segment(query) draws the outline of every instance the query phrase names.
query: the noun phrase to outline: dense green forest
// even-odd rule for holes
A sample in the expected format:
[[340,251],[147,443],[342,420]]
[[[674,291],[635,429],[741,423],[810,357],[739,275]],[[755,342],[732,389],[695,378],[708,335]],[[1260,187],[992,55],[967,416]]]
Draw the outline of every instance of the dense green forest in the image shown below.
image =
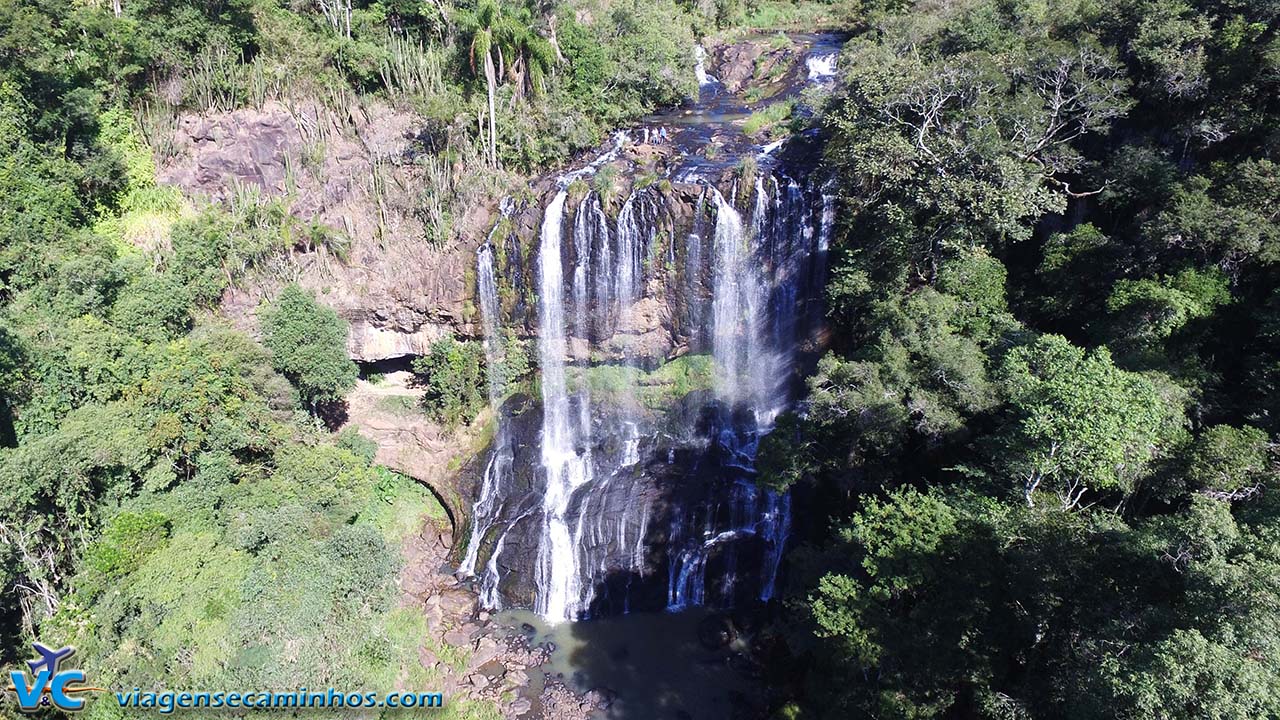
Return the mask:
[[[407,673],[423,688],[439,681],[416,663],[424,618],[394,603],[401,541],[441,507],[420,485],[375,464],[370,442],[326,427],[326,410],[356,383],[342,319],[296,285],[259,309],[261,337],[237,329],[218,312],[223,291],[299,248],[344,241],[261,197],[207,204],[156,183],[156,156],[179,112],[233,109],[291,95],[319,98],[337,111],[373,97],[426,118],[454,168],[445,209],[473,190],[498,194],[602,141],[610,130],[691,95],[695,37],[764,28],[848,30],[837,89],[809,121],[822,129],[840,206],[827,297],[832,346],[816,367],[800,411],[784,416],[762,451],[763,479],[821,509],[792,551],[773,667],[779,718],[1280,718],[1280,503],[1274,493],[1280,400],[1280,4],[1274,0],[875,0],[798,3],[726,0],[595,3],[444,0],[290,3],[273,0],[0,0],[0,657],[3,666],[26,659],[33,637],[60,637],[104,686],[389,686]],[[485,403],[478,347],[442,341],[417,369],[441,377],[427,410],[453,424]],[[141,225],[166,227],[160,248],[130,242]],[[458,702],[447,714],[488,718],[494,709]],[[271,672],[287,656],[292,676]]]
[[795,557],[791,648],[807,660],[795,716],[905,718],[1259,718],[1280,716],[1280,508],[1275,497],[1280,284],[1280,6],[1273,2],[1133,0],[1103,3],[976,0],[882,4],[840,57],[847,86],[821,119],[831,136],[825,159],[837,174],[846,213],[828,294],[835,346],[808,381],[808,407],[768,439],[771,482],[804,486],[833,511],[829,526]]

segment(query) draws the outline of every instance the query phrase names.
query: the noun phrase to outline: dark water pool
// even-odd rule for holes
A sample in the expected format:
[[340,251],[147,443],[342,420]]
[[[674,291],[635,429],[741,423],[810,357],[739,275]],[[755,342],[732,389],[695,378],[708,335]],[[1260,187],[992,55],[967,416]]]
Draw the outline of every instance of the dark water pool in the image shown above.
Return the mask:
[[766,715],[764,686],[751,657],[748,634],[726,615],[698,608],[676,613],[641,613],[552,625],[528,611],[503,611],[496,619],[515,633],[522,633],[534,644],[554,643],[550,661],[541,668],[547,676],[558,676],[577,691],[603,690],[615,699],[600,717],[616,720],[716,720],[757,718]]

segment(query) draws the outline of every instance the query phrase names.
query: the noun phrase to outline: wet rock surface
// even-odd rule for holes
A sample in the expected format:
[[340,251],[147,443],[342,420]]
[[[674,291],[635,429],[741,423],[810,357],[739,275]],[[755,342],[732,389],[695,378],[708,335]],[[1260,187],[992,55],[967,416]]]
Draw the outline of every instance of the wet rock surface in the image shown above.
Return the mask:
[[495,704],[504,718],[526,720],[587,719],[608,705],[609,697],[605,692],[577,693],[559,680],[545,681],[541,669],[548,661],[551,649],[531,646],[523,634],[513,633],[497,622],[493,615],[479,607],[476,595],[446,572],[438,570],[446,561],[447,549],[441,546],[440,537],[451,535],[448,529],[428,522],[420,533],[410,538],[405,547],[406,563],[399,580],[403,603],[418,608],[424,613],[432,642],[461,650],[466,659],[460,667],[441,658],[440,654],[425,644],[418,649],[418,658],[424,667],[443,673],[446,702],[461,697]]

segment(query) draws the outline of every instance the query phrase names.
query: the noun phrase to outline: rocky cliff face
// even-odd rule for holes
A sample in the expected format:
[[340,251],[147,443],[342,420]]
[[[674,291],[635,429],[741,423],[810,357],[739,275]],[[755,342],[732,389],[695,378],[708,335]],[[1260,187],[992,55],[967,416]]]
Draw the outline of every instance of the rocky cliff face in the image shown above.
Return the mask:
[[[454,558],[476,581],[488,606],[521,605],[564,615],[742,600],[767,594],[781,550],[782,499],[755,491],[749,480],[755,440],[789,391],[791,362],[821,347],[815,289],[822,262],[821,229],[828,220],[818,178],[809,175],[817,144],[798,136],[781,145],[743,134],[741,123],[754,110],[814,85],[811,60],[834,49],[830,38],[753,39],[709,49],[702,101],[647,119],[561,173],[543,177],[501,203],[476,195],[444,236],[423,211],[424,191],[440,179],[431,127],[413,115],[377,105],[337,113],[315,102],[182,118],[173,138],[175,151],[162,165],[161,180],[217,201],[247,187],[287,200],[293,213],[344,232],[351,249],[341,260],[321,250],[294,253],[291,275],[350,322],[350,357],[369,362],[422,354],[441,336],[482,337],[476,249],[485,245],[493,266],[495,323],[538,345],[552,330],[545,306],[550,293],[561,294],[560,345],[541,351],[542,391],[505,397],[493,448],[454,473],[441,451],[465,455],[470,450],[424,420],[377,411],[376,398],[354,402],[353,423],[379,443],[379,461],[428,483],[446,500],[456,523]],[[546,437],[559,436],[574,459],[572,470],[592,479],[590,492],[572,495],[560,509],[543,506],[565,477],[548,471]],[[280,280],[261,278],[224,296],[225,312],[252,327],[255,309]],[[548,552],[548,532],[565,530],[577,547],[572,558]],[[547,405],[547,363],[563,364],[564,385]],[[565,281],[554,290],[543,286],[551,246]],[[548,212],[557,206],[559,242],[548,245]],[[768,359],[785,335],[786,368]],[[581,416],[579,428],[563,434],[566,411]],[[759,281],[747,289],[733,283],[748,272]],[[558,604],[548,611],[548,589],[554,585]],[[496,496],[489,507],[482,502],[487,487]],[[760,380],[744,384],[724,374]]]
[[[315,101],[288,105],[272,101],[261,108],[181,117],[173,135],[171,153],[161,164],[159,181],[180,187],[187,195],[219,201],[248,188],[268,197],[284,198],[293,214],[339,231],[350,244],[343,260],[322,250],[295,253],[292,274],[350,322],[349,350],[353,360],[370,361],[423,353],[433,340],[452,333],[478,333],[468,280],[478,229],[488,224],[489,204],[477,195],[457,225],[440,228],[423,208],[426,190],[452,173],[432,156],[438,130],[414,115],[379,104],[352,106],[344,116]],[[246,286],[229,292],[223,303],[229,315],[252,323],[252,310],[276,289],[272,278],[256,277]]]
[[[555,619],[704,603],[730,605],[771,596],[788,518],[788,499],[756,488],[752,481],[756,443],[791,396],[796,368],[821,350],[821,287],[831,215],[818,177],[807,175],[805,165],[771,157],[762,168],[691,165],[675,140],[670,176],[687,171],[686,180],[634,184],[626,194],[563,178],[541,207],[516,207],[492,237],[501,323],[537,334],[542,374],[540,397],[517,394],[503,404],[493,452],[472,467],[477,497],[463,573],[475,575],[487,607],[531,606]],[[595,175],[630,165],[629,175],[647,177],[653,169],[633,166],[655,156],[643,145],[595,168]],[[548,550],[558,532],[565,535],[566,556]],[[559,281],[549,286],[547,263],[560,266]],[[552,297],[560,298],[563,313],[548,314]],[[527,247],[529,237],[541,238],[536,248]]]
[[[373,102],[336,109],[316,100],[285,104],[271,101],[261,108],[181,116],[160,169],[160,182],[178,186],[190,196],[221,200],[247,187],[288,201],[292,213],[342,232],[352,243],[344,261],[320,251],[295,253],[294,278],[350,322],[349,352],[354,360],[368,362],[424,353],[432,341],[449,334],[478,338],[480,330],[475,301],[474,252],[485,240],[498,213],[496,198],[479,187],[459,190],[464,212],[446,227],[440,228],[425,208],[429,191],[450,173],[434,159],[444,130],[408,111]],[[831,41],[821,36],[753,37],[711,47],[707,57],[708,71],[728,94],[753,93],[753,102],[741,101],[743,112],[805,85],[806,61],[815,46]],[[618,165],[608,212],[616,214],[634,182],[666,176],[677,153],[730,155],[738,134],[719,129],[703,137],[703,147],[677,150],[660,138],[637,135]],[[536,238],[537,215],[554,186],[554,175],[533,181],[513,221],[521,238]],[[253,308],[276,290],[276,283],[258,277],[259,284],[229,292],[224,303],[227,313],[251,326]],[[639,309],[630,332],[651,333],[671,324],[660,306]],[[651,336],[654,353],[677,349],[679,337]],[[687,194],[696,190],[686,185],[673,191]]]

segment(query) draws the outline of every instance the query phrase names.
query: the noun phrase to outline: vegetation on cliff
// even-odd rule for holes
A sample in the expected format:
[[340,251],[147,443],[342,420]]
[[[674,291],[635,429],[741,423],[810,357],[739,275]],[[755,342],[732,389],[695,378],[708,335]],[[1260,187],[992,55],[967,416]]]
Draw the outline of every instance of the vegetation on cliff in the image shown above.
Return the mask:
[[[372,98],[423,117],[422,160],[441,174],[422,210],[446,238],[464,180],[540,170],[601,142],[608,130],[693,91],[693,38],[712,30],[837,21],[854,33],[840,60],[842,86],[819,109],[840,209],[827,296],[833,346],[808,379],[804,412],[782,417],[760,451],[764,482],[796,489],[800,518],[778,632],[787,642],[771,672],[782,716],[908,718],[1247,718],[1280,716],[1280,510],[1273,495],[1280,369],[1280,7],[1241,0],[1003,0],[819,2],[353,2],[0,0],[0,587],[0,660],[22,661],[34,636],[76,644],[95,682],[110,686],[337,685],[388,687],[406,677],[430,686],[415,656],[422,618],[394,606],[400,541],[423,514],[442,511],[420,487],[375,465],[367,441],[329,432],[315,415],[354,382],[341,320],[296,286],[259,309],[260,341],[220,317],[223,294],[258,271],[288,269],[291,252],[323,245],[343,259],[343,238],[246,189],[215,205],[156,185],[156,165],[179,113],[220,111],[306,96],[342,116]],[[482,346],[448,338],[418,363],[432,415],[451,424],[473,416],[486,399]],[[689,355],[653,370],[598,366],[574,378],[601,393],[638,386],[641,403],[665,404],[710,382],[706,359]],[[761,137],[800,114],[780,102],[748,121]],[[504,384],[525,374],[528,359],[502,369]],[[609,191],[615,178],[601,171],[596,190]],[[486,710],[451,703],[458,715]]]

